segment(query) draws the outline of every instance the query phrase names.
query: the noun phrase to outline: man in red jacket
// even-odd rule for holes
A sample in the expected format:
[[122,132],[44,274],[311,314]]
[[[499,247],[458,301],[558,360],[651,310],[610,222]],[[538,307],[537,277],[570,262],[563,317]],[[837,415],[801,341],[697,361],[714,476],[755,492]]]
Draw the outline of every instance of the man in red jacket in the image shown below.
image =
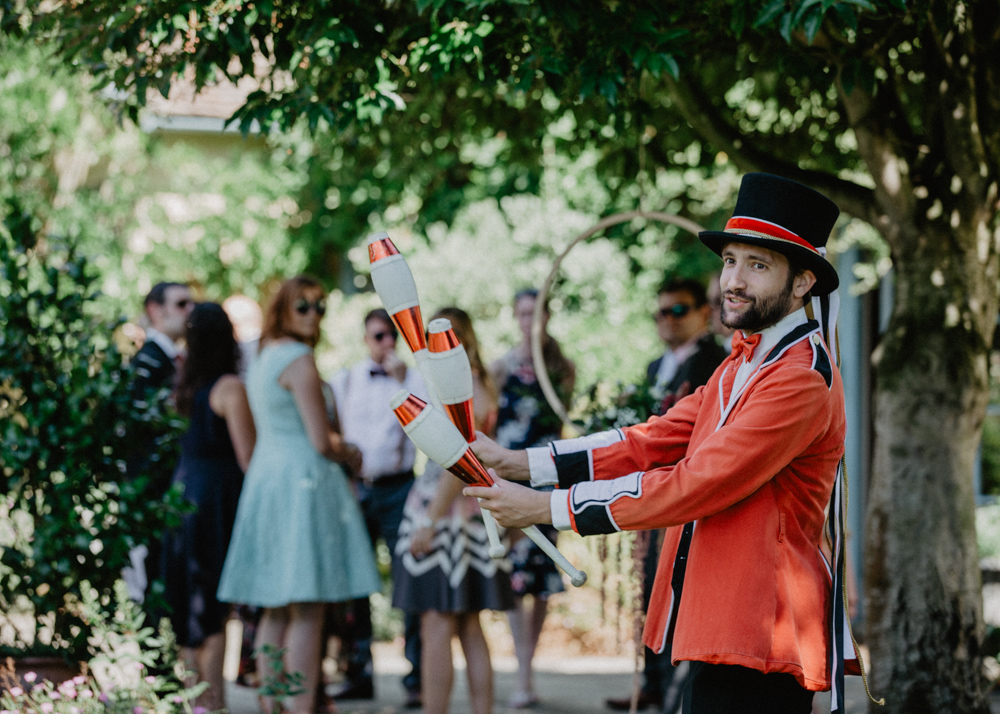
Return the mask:
[[733,215],[723,231],[700,233],[701,241],[723,258],[721,321],[735,330],[733,351],[707,382],[664,414],[640,425],[551,444],[548,448],[511,452],[481,438],[473,448],[503,478],[559,485],[550,495],[500,480],[496,489],[466,488],[465,494],[478,497],[504,527],[547,523],[585,535],[667,527],[644,633],[644,643],[656,652],[671,644],[672,660],[692,663],[683,711],[693,714],[721,712],[810,712],[814,692],[830,688],[831,565],[829,548],[824,545],[824,523],[844,446],[846,422],[842,381],[812,309],[811,298],[830,294],[839,284],[835,269],[823,256],[825,243],[840,211],[827,198],[798,183],[766,174],[745,175]]

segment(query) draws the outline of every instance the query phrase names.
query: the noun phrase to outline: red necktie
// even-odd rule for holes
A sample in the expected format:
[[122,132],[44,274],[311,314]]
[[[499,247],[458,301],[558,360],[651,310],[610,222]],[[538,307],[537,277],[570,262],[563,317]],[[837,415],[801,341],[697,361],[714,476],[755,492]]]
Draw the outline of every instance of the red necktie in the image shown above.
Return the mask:
[[756,333],[744,338],[742,330],[736,330],[733,335],[732,340],[732,357],[737,358],[741,357],[748,362],[752,359],[754,349],[759,343],[762,337],[760,333]]

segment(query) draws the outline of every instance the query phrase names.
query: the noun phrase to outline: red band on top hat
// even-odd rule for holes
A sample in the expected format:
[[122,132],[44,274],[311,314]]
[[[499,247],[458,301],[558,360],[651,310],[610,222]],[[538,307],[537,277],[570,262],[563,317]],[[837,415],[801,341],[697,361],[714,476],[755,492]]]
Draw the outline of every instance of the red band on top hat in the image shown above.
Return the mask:
[[738,217],[734,216],[726,223],[725,232],[752,235],[790,242],[807,249],[814,253],[819,254],[817,248],[803,238],[781,226],[764,220],[747,217]]

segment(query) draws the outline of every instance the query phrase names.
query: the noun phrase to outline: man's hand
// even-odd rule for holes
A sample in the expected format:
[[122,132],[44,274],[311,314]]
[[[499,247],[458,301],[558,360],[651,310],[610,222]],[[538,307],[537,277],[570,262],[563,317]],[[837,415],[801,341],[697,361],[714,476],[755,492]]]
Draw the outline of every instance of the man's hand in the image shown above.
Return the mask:
[[495,487],[466,487],[463,491],[464,495],[479,498],[481,507],[490,510],[498,524],[508,528],[512,527],[523,528],[537,524],[551,524],[550,493],[542,492],[500,479],[491,468],[490,472],[496,481]]
[[486,466],[493,469],[505,479],[512,480],[526,481],[530,479],[530,473],[527,452],[523,450],[517,451],[504,448],[481,432],[476,431],[476,440],[470,445],[473,451]]

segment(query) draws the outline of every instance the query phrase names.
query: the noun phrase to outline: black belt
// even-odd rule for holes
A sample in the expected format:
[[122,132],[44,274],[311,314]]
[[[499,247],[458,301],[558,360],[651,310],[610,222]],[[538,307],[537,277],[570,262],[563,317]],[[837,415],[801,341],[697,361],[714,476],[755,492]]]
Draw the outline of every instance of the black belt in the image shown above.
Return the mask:
[[390,474],[382,475],[372,479],[363,479],[364,484],[368,487],[372,488],[379,487],[387,487],[400,485],[414,478],[414,474],[412,468],[408,470]]

